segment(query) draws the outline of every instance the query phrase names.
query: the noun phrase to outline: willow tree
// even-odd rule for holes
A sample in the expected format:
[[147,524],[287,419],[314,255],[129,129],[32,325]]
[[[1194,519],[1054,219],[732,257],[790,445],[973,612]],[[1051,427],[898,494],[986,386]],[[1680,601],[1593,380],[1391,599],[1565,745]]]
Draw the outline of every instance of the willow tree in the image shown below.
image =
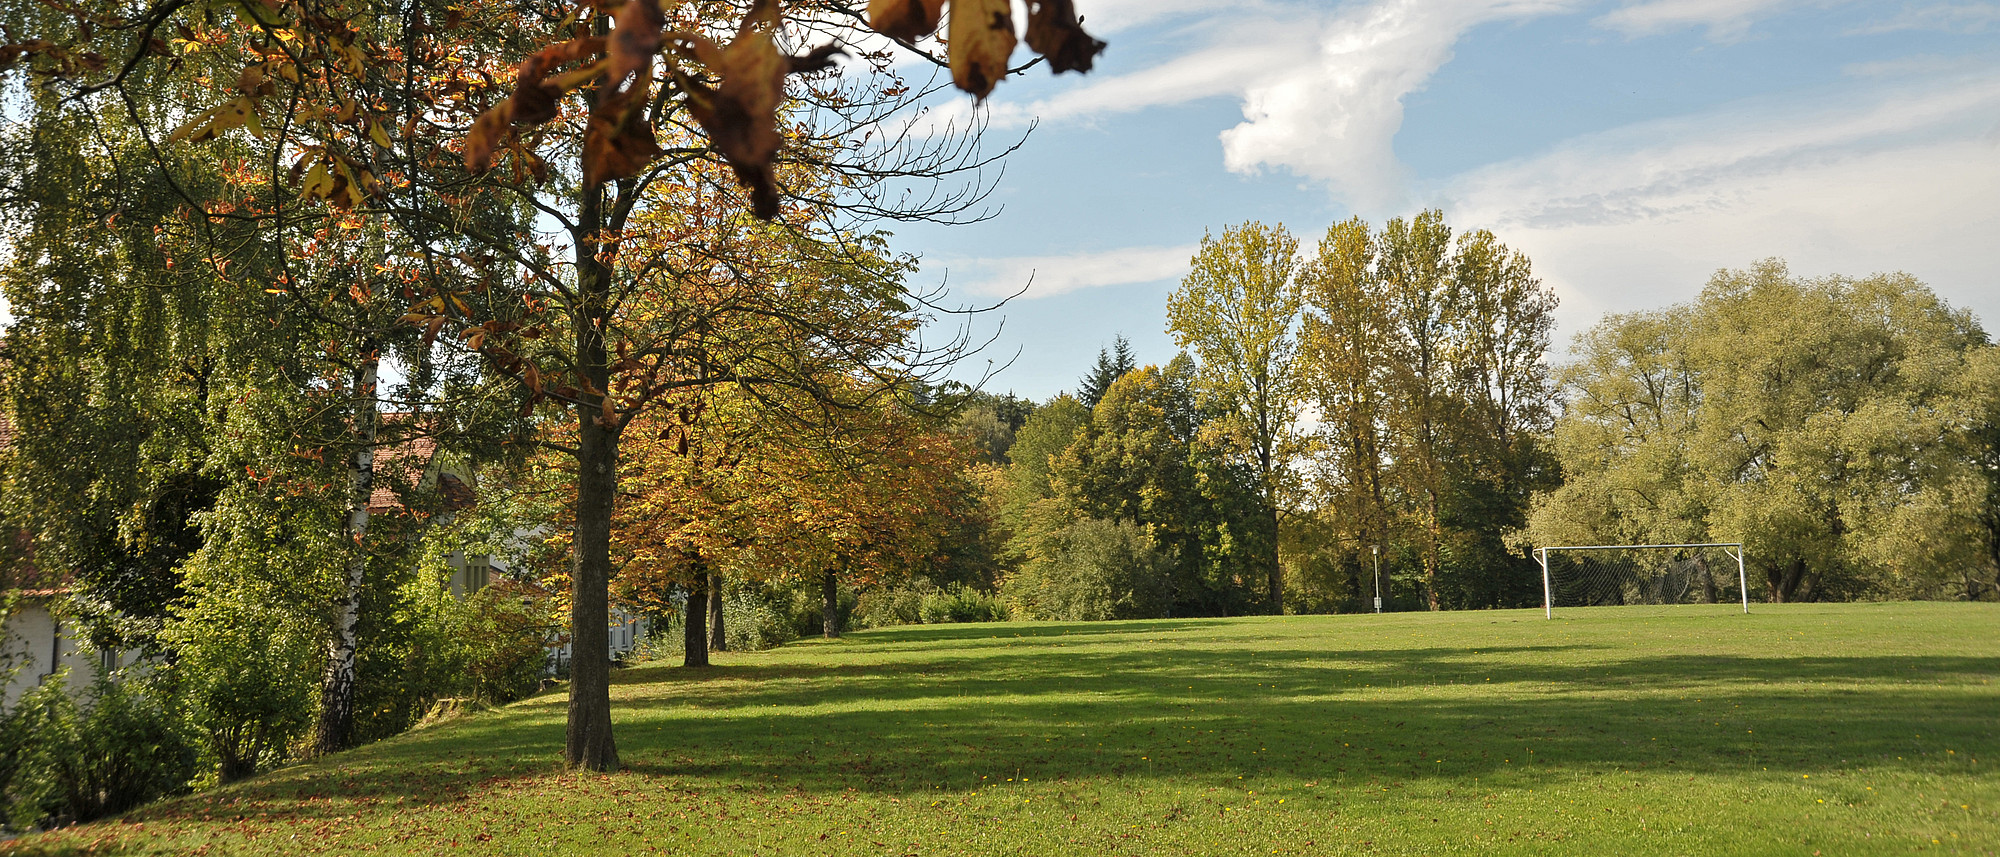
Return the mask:
[[1907,275],[1801,278],[1772,259],[1747,269],[1717,272],[1696,301],[1664,310],[1611,317],[1577,338],[1576,361],[1563,370],[1571,402],[1555,429],[1555,445],[1567,482],[1535,503],[1533,533],[1544,538],[1743,541],[1765,597],[1776,602],[1864,597],[1942,597],[1980,594],[1996,572],[1990,549],[1990,446],[2000,359],[1976,320]]

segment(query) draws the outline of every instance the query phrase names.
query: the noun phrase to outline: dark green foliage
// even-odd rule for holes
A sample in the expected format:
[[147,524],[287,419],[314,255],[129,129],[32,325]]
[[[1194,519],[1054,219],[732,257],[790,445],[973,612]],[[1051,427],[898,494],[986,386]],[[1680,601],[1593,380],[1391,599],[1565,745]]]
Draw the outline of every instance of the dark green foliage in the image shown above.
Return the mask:
[[[1090,409],[1074,398],[1065,395],[1052,398],[1029,416],[1016,434],[1009,467],[997,491],[997,514],[1000,527],[1010,533],[1021,531],[1026,514],[1034,504],[1053,495],[1050,474],[1052,461],[1069,447],[1079,430],[1091,421]],[[1020,552],[1009,547],[1003,555],[1006,559],[1018,561]]]
[[[1036,408],[1032,401],[1019,398],[1011,393],[1000,395],[975,390],[955,394],[958,399],[957,409],[951,421],[953,430],[972,439],[982,452],[988,464],[1005,464],[1010,460],[1009,453],[1018,432]],[[955,395],[948,389],[947,396]]]
[[1101,349],[1095,365],[1079,382],[1077,398],[1088,408],[1095,408],[1115,381],[1137,368],[1136,359],[1131,349],[1129,340],[1120,333],[1115,338],[1110,350]]
[[1256,609],[1264,598],[1256,558],[1267,545],[1260,521],[1267,518],[1254,475],[1242,461],[1216,453],[1204,431],[1210,416],[1199,409],[1192,387],[1192,365],[1182,356],[1164,368],[1146,367],[1127,374],[1111,388],[1049,472],[1053,497],[1039,502],[1016,531],[1015,543],[1031,563],[1038,561],[1037,546],[1079,517],[1135,523],[1168,560],[1163,615],[1232,615]]
[[1007,604],[1000,596],[961,584],[952,583],[941,586],[926,578],[918,578],[905,585],[870,589],[859,594],[853,620],[857,629],[903,625],[1003,621],[1010,617]]
[[462,651],[461,669],[467,695],[487,703],[502,704],[523,698],[536,690],[548,657],[548,642],[554,618],[544,603],[538,610],[534,601],[523,597],[519,588],[504,585],[487,587],[467,597],[454,612],[456,621],[446,626]]
[[181,713],[136,682],[123,682],[100,676],[81,703],[66,690],[66,673],[58,673],[24,696],[15,710],[7,715],[7,733],[0,754],[11,755],[12,777],[0,782],[0,796],[5,796],[8,822],[16,828],[59,825],[121,813],[168,794],[184,790],[199,770],[195,737]]
[[1137,523],[1086,518],[1038,536],[1031,552],[1035,558],[1007,583],[1006,597],[1025,614],[1042,620],[1087,621],[1165,617],[1173,606],[1173,585],[1186,569],[1171,550],[1161,550]]

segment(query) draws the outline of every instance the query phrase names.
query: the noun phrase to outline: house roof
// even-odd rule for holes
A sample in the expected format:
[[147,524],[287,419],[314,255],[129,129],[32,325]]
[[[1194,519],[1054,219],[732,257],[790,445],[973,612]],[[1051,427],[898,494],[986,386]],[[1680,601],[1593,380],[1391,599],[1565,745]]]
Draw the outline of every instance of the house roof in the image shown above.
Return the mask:
[[61,588],[22,589],[12,590],[9,594],[22,598],[31,599],[40,599],[57,597],[68,594],[71,590],[65,586]]
[[[380,477],[391,476],[402,484],[421,484],[433,465],[437,450],[436,440],[427,436],[418,436],[396,443],[377,447],[374,456],[374,466],[377,479],[367,507],[371,514],[384,514],[404,507],[402,497]],[[471,507],[476,501],[476,493],[462,478],[450,473],[439,473],[436,485],[446,511],[456,511]],[[404,414],[385,415],[385,421],[395,421]]]

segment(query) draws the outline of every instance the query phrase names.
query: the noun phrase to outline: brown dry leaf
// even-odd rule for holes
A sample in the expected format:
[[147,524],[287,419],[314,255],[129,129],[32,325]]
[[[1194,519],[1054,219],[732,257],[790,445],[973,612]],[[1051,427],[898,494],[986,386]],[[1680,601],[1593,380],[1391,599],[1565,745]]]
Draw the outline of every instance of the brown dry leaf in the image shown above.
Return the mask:
[[656,0],[629,0],[614,15],[615,27],[606,45],[610,62],[605,80],[608,87],[617,88],[632,74],[639,73],[645,78],[634,84],[633,89],[650,86],[650,70],[653,57],[660,51],[665,18]]
[[564,75],[553,82],[547,80],[548,73],[565,64],[597,56],[605,50],[604,39],[597,37],[584,37],[549,46],[525,59],[518,68],[515,91],[506,100],[482,113],[467,137],[465,147],[465,164],[470,172],[483,172],[491,168],[493,155],[516,123],[534,125],[549,121],[559,115],[558,100],[562,93],[588,80],[591,76]]
[[558,114],[557,100],[564,92],[595,76],[563,75],[553,82],[547,79],[549,74],[562,65],[596,56],[606,50],[605,40],[598,37],[584,37],[550,46],[525,59],[519,69],[515,91],[509,98],[512,123],[534,125],[551,120]]
[[643,113],[652,84],[652,62],[661,45],[664,16],[655,0],[629,0],[615,15],[616,27],[607,43],[605,70],[586,134],[583,162],[584,181],[587,187],[636,175],[664,153]]
[[482,173],[490,169],[494,153],[500,142],[510,132],[512,123],[511,98],[482,113],[467,136],[464,155],[466,168],[472,173]]
[[776,3],[760,2],[747,15],[735,38],[726,48],[698,35],[680,34],[675,37],[691,46],[695,57],[721,78],[720,85],[713,89],[675,69],[676,81],[687,95],[690,111],[708,134],[715,149],[729,162],[742,184],[750,189],[754,214],[767,220],[777,214],[778,194],[769,168],[783,141],[777,127],[776,113],[784,98],[785,75],[815,71],[831,66],[831,57],[841,49],[827,44],[800,58],[780,54],[763,24],[776,24]]
[[892,38],[913,41],[932,34],[937,30],[946,0],[871,0],[867,9],[870,26],[875,31]]
[[1090,36],[1082,29],[1072,0],[1027,0],[1029,12],[1026,40],[1030,48],[1047,59],[1053,72],[1075,71],[1081,73],[1091,71],[1094,57],[1105,49],[1105,43]]
[[953,0],[948,31],[949,62],[955,85],[983,100],[1006,73],[1008,60],[1017,42],[1011,20],[1011,0]]
[[585,187],[595,187],[599,184],[636,175],[664,154],[650,126],[639,111],[629,111],[622,122],[592,120],[586,133],[583,167]]

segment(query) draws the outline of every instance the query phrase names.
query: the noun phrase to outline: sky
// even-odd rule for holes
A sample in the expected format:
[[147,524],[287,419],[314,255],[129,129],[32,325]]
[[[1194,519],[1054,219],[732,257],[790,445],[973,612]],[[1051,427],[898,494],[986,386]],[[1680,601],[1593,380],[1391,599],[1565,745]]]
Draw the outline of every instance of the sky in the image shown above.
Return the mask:
[[[1570,338],[1605,316],[1692,300],[1713,273],[1778,256],[1799,276],[1906,271],[1993,326],[2000,311],[2000,2],[1791,0],[1074,0],[1087,28],[1110,44],[1092,74],[1051,76],[1041,67],[1002,83],[984,106],[996,139],[1033,130],[994,183],[992,217],[973,225],[901,225],[893,246],[923,256],[918,284],[946,284],[955,300],[971,305],[1022,292],[998,310],[970,317],[971,334],[992,343],[957,370],[965,380],[999,368],[984,388],[1041,399],[1071,389],[1116,334],[1129,337],[1142,363],[1165,363],[1177,350],[1165,326],[1165,304],[1204,233],[1249,220],[1283,223],[1308,249],[1330,224],[1357,215],[1376,223],[1437,207],[1456,230],[1483,228],[1527,255],[1561,300],[1553,359],[1560,360]],[[964,96],[937,108],[942,115],[975,110]]]

